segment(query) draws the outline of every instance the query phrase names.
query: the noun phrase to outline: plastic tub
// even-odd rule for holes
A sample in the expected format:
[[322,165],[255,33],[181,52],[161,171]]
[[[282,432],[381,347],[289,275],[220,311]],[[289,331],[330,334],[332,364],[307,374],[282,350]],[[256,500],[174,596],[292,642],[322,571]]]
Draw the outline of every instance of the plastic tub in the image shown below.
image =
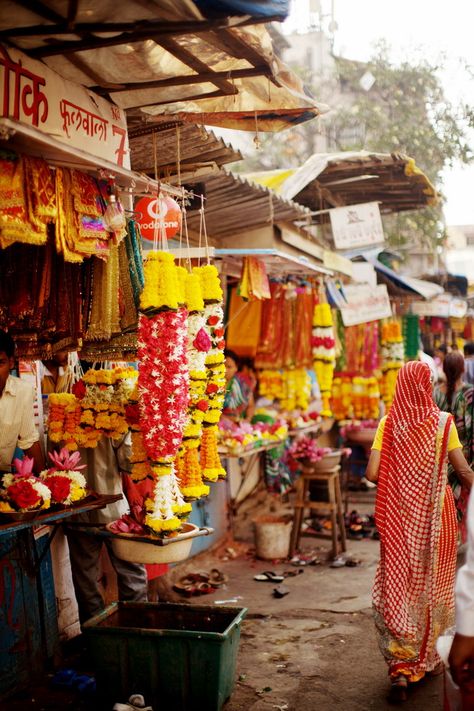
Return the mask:
[[[147,564],[179,562],[189,557],[193,541],[196,537],[213,533],[213,528],[202,528],[190,523],[184,523],[181,532],[171,539],[158,540],[151,536],[139,536],[125,533],[115,534],[111,538],[112,549],[117,557],[126,561]],[[113,524],[107,524],[106,529],[113,534]]]
[[98,699],[104,708],[111,708],[116,701],[126,701],[132,693],[144,694],[146,703],[158,711],[163,708],[178,711],[220,711],[233,690],[241,623],[247,612],[246,608],[205,606],[165,603],[135,603],[119,602],[111,605],[102,613],[85,623],[83,629],[96,677]]

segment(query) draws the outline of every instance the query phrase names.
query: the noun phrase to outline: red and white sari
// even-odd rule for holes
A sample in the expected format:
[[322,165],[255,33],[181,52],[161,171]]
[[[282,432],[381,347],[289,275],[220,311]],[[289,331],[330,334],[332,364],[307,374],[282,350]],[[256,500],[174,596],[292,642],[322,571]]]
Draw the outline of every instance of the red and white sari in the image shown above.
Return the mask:
[[436,639],[454,623],[454,587],[456,560],[456,516],[453,495],[447,483],[447,444],[453,417],[440,411],[433,401],[429,367],[421,362],[409,362],[399,371],[395,397],[385,424],[382,446],[375,515],[381,543],[381,555],[373,589],[373,603],[380,648],[388,664],[390,676],[406,675],[409,681],[417,681],[428,671],[433,670],[440,660],[435,649]]

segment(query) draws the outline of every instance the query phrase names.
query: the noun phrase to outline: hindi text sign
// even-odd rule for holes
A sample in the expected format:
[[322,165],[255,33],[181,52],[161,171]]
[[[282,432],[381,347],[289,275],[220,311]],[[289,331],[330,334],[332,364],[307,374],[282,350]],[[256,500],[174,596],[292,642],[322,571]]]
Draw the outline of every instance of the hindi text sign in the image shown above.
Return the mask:
[[390,317],[392,316],[392,311],[386,285],[378,285],[374,288],[367,285],[353,285],[344,287],[344,293],[348,303],[341,306],[341,312],[343,323],[346,327]]
[[123,167],[130,168],[127,127],[125,114],[121,109],[78,84],[64,80],[61,76],[41,62],[34,60],[17,50],[0,45],[0,116],[18,121],[32,126],[58,140]]
[[358,247],[379,244],[384,241],[384,235],[382,222],[380,214],[379,206],[377,202],[358,204],[335,208],[329,211],[335,247],[338,249],[350,249]]

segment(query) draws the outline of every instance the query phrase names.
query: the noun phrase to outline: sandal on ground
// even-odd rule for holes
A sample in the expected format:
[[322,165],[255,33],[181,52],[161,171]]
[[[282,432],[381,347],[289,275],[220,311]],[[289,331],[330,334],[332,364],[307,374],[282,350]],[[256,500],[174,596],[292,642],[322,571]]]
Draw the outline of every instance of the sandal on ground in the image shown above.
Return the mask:
[[228,581],[228,576],[226,575],[216,568],[211,569],[208,581],[213,587],[218,588],[224,586]]
[[265,571],[261,573],[254,576],[254,580],[259,581],[267,581],[275,583],[279,583],[283,581],[285,576],[279,575],[272,571]]
[[195,596],[212,593],[216,591],[216,588],[212,586],[209,582],[201,581],[194,584],[185,585],[179,584],[175,584],[172,589],[188,597]]
[[303,569],[300,568],[296,570],[287,570],[283,571],[283,577],[285,578],[290,577],[294,577],[304,573]]
[[210,574],[204,571],[200,571],[198,572],[191,572],[185,575],[179,582],[183,584],[188,584],[198,582],[209,582]]
[[405,702],[408,697],[408,682],[406,676],[401,675],[392,679],[391,686],[388,699],[390,703],[396,704]]
[[290,591],[287,587],[283,585],[280,585],[273,589],[273,596],[276,598],[282,598],[287,595]]

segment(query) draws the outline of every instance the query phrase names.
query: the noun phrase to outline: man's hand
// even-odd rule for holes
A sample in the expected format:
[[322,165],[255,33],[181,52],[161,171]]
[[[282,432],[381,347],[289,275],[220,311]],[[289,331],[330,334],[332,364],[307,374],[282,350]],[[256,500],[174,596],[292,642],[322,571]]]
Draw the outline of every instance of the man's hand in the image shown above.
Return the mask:
[[474,690],[474,636],[466,636],[456,633],[453,642],[449,656],[449,666],[454,682],[464,691],[472,693]]

